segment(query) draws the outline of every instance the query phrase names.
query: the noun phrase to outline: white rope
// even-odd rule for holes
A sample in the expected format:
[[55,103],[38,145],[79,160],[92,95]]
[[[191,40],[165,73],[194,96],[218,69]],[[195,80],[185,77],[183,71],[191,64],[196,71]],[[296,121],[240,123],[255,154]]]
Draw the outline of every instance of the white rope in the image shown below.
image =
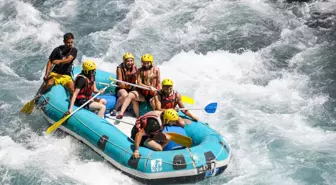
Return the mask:
[[[72,116],[74,117],[82,124],[91,131],[95,134],[101,138],[102,136],[100,135],[88,126],[78,118],[74,115]],[[132,155],[134,153],[132,153],[127,150],[126,150],[118,145],[115,145],[117,144],[111,142],[108,140],[107,139],[108,144],[109,142],[110,144],[115,146],[125,152]],[[193,165],[193,163],[178,164],[174,164],[170,162],[162,161],[163,163],[171,165]],[[66,113],[64,112],[49,102],[48,103],[48,104],[60,112],[64,114]],[[140,157],[140,159],[155,160],[158,158],[153,159],[155,158],[144,157]],[[41,96],[45,99],[43,100],[47,99],[43,96]]]

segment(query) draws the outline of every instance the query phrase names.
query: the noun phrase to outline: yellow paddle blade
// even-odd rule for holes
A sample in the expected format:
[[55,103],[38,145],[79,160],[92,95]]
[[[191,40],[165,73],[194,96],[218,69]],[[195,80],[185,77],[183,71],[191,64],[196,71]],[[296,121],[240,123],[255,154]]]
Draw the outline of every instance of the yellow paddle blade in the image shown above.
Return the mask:
[[70,114],[66,116],[57,122],[55,123],[47,129],[46,133],[48,134],[54,131],[55,130],[68,119],[71,115],[72,114]]
[[192,139],[189,137],[176,133],[170,132],[166,132],[165,134],[169,135],[171,138],[171,140],[178,144],[179,144],[186,147],[190,147],[192,144]]
[[182,102],[190,104],[194,104],[195,103],[193,98],[187,96],[181,95],[181,98]]
[[33,111],[35,106],[34,99],[30,101],[24,105],[20,111],[21,112],[27,114],[31,114]]

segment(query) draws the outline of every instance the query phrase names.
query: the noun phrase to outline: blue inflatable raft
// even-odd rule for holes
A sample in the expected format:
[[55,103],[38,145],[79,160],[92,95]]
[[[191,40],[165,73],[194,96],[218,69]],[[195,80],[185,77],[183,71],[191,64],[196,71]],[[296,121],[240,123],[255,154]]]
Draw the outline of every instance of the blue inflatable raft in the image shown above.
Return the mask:
[[[126,174],[143,181],[147,183],[158,183],[163,182],[167,183],[167,179],[171,182],[175,181],[180,183],[183,181],[195,181],[221,174],[227,167],[229,163],[231,155],[231,150],[229,144],[224,137],[204,123],[191,121],[180,112],[180,116],[190,122],[183,128],[175,126],[166,127],[164,131],[175,132],[191,137],[193,145],[189,148],[185,148],[171,141],[164,151],[154,151],[148,148],[140,146],[139,150],[142,158],[136,159],[132,158],[134,144],[130,136],[132,127],[134,126],[135,118],[127,114],[119,121],[107,114],[105,119],[99,117],[94,113],[84,109],[81,109],[70,117],[66,122],[62,124],[59,128],[86,144],[112,164]],[[68,108],[69,102],[68,94],[62,86],[58,85],[53,87],[48,93],[41,97],[37,105],[48,122],[52,124],[61,119]],[[96,75],[96,81],[99,89],[110,83],[110,77],[116,77],[112,74],[101,70],[97,70]],[[100,96],[104,98],[108,101],[107,112],[113,109],[116,102],[115,87],[111,86],[105,92],[105,94]],[[141,106],[141,115],[149,111],[148,107],[144,102]],[[80,67],[75,67],[74,72],[74,76],[80,72]],[[78,109],[75,106],[73,110]]]

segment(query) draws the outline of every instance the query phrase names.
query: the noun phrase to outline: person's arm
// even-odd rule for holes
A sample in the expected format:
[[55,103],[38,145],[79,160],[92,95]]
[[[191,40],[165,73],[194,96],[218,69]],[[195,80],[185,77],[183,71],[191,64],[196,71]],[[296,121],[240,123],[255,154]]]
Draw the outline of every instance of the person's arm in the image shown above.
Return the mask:
[[[122,72],[120,68],[121,67],[117,67],[117,79],[121,81],[124,81],[124,79],[122,79]],[[118,86],[121,88],[125,89],[129,89],[131,87],[123,83],[119,82],[118,81]]]
[[99,92],[102,94],[104,93],[104,89],[99,89],[101,90],[97,89],[96,82],[94,82],[93,87],[93,93],[95,93],[95,94]]
[[[181,110],[181,112],[182,112],[186,115],[193,119],[193,120],[198,121],[198,118],[192,114],[189,110]],[[181,108],[185,108],[183,103],[181,99],[181,96],[178,92],[177,95],[177,103],[180,109]]]
[[142,129],[136,134],[134,143],[135,145],[133,155],[135,158],[139,158],[140,157],[139,148],[141,140],[144,134],[145,134],[143,129]]
[[68,112],[70,115],[72,113],[72,109],[77,96],[80,91],[80,89],[78,88],[76,88],[70,102]]
[[141,74],[142,69],[140,67],[140,70],[138,70],[137,77],[137,84],[144,87],[149,88],[151,87],[142,83]]
[[92,82],[94,83],[92,87],[93,87],[93,93],[95,93],[95,94],[99,92],[99,91],[96,86],[96,82]]
[[55,60],[54,59],[53,64],[62,64],[69,63],[75,59],[77,55],[77,50],[76,48],[72,48],[71,51],[70,55],[65,58],[65,59],[59,60]]
[[77,97],[77,96],[82,88],[83,88],[86,82],[86,81],[87,80],[82,77],[78,77],[78,78],[75,82],[75,90],[71,98],[71,100],[69,106],[68,112],[70,113],[72,112],[72,108]]
[[157,83],[157,89],[159,90],[162,88],[161,85],[160,81],[161,83],[160,76],[160,70],[157,66],[157,81],[158,85]]
[[167,109],[163,109],[161,106],[161,102],[159,97],[159,93],[157,93],[154,97],[155,106],[155,110],[161,111],[165,111]]
[[46,69],[45,74],[43,79],[44,79],[45,82],[48,78],[52,65],[51,61],[49,59],[46,66]]
[[59,52],[59,48],[58,47],[56,48],[52,51],[50,55],[47,63],[46,68],[44,79],[45,81],[47,80],[49,75],[48,75],[50,72],[51,68],[53,65],[53,61],[54,61],[56,57],[58,52]]
[[63,64],[71,62],[74,58],[72,55],[69,55],[68,57],[62,60],[55,60],[54,59],[53,64]]

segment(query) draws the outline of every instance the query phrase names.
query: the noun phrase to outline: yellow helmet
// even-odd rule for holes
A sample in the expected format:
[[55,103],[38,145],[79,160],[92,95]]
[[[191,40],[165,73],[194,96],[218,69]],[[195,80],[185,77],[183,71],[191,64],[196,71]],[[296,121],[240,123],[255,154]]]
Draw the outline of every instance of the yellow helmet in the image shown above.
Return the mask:
[[179,117],[177,112],[173,109],[168,109],[164,111],[163,114],[164,124],[168,123],[170,121],[177,121]]
[[134,60],[134,57],[132,53],[128,52],[127,52],[123,55],[123,59],[125,62],[126,59],[131,58]]
[[161,84],[163,86],[173,86],[174,85],[172,80],[170,79],[164,79]]
[[82,65],[82,69],[84,73],[84,74],[88,74],[90,70],[91,71],[92,71],[96,69],[96,65],[94,61],[90,60],[85,60],[87,61],[84,61]]
[[141,58],[141,62],[151,62],[152,66],[153,64],[153,56],[150,54],[144,54]]

